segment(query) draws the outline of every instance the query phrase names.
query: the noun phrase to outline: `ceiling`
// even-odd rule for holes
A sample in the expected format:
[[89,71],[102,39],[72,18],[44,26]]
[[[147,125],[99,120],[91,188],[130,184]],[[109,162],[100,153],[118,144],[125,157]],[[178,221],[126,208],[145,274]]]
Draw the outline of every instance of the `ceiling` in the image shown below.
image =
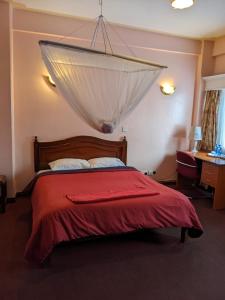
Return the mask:
[[[107,20],[111,22],[131,26],[138,28],[185,37],[200,39],[205,38],[213,38],[225,35],[225,0],[196,0],[195,4],[190,8],[182,10],[176,10],[171,7],[170,0],[103,0],[103,13]],[[31,9],[39,10],[54,13],[89,18],[93,19],[100,14],[99,0],[25,0],[14,0],[14,3],[21,5]]]

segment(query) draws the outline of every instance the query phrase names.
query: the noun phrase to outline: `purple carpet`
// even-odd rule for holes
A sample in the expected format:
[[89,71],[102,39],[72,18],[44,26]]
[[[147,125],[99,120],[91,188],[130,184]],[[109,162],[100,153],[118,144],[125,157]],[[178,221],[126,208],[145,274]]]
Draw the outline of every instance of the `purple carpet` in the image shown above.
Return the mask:
[[212,192],[206,191],[208,190],[203,190],[202,188],[192,187],[187,187],[183,188],[177,189],[178,190],[184,194],[188,197],[192,199],[210,199],[214,196],[212,196]]
[[189,300],[225,300],[225,211],[216,211],[211,208],[211,199],[200,199],[192,201],[196,207],[205,231],[201,238],[195,239],[188,238],[184,244],[179,243],[180,233],[179,229],[150,230],[145,232],[76,243],[71,243],[57,247],[54,251],[50,264],[44,268],[39,268],[28,264],[23,258],[23,251],[31,230],[31,210],[28,198],[20,198],[13,204],[8,204],[5,214],[0,214],[0,300],[42,300],[46,299],[105,300]]

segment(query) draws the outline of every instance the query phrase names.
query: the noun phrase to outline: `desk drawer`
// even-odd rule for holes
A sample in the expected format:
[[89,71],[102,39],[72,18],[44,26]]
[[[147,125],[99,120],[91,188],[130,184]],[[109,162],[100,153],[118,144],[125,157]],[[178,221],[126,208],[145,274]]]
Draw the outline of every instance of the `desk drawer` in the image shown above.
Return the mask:
[[203,161],[202,167],[201,178],[201,182],[205,184],[209,185],[213,187],[216,187],[217,183],[217,181],[219,170],[218,166],[215,165],[210,163],[204,162]]

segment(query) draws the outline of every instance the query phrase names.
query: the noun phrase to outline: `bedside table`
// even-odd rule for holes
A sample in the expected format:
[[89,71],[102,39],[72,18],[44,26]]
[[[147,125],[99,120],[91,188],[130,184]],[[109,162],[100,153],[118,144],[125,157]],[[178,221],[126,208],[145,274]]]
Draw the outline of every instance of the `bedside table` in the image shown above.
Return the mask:
[[6,176],[2,175],[0,175],[0,212],[3,213],[5,212],[5,208],[7,193],[7,187]]

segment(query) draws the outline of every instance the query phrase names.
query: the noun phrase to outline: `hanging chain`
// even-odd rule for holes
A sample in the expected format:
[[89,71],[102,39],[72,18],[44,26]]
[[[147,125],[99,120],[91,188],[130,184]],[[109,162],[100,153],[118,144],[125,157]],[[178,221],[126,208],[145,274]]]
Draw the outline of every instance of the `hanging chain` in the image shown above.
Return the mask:
[[102,17],[103,13],[103,1],[101,0],[99,0],[100,10],[101,14],[100,14]]
[[[100,11],[100,15],[95,19],[96,23],[90,46],[90,48],[95,48],[96,44],[97,37],[99,33],[99,31],[101,31],[103,40],[105,53],[107,52],[107,45],[110,50],[111,54],[113,54],[112,44],[111,43],[108,32],[107,27],[111,30],[109,31],[114,31],[119,38],[122,42],[127,48],[133,56],[137,56],[136,55],[119,34],[111,25],[106,19],[103,15],[103,0],[99,0]],[[89,26],[87,25],[89,24],[83,24],[76,29],[72,31],[68,34],[64,35],[58,39],[57,40],[61,41],[65,39],[66,38],[72,38],[72,34],[73,35],[78,32],[82,29]]]
[[111,31],[115,33],[120,40],[125,46],[131,54],[132,56],[137,57],[136,53],[132,50],[131,46],[129,46],[127,42],[123,39],[119,33],[110,23],[105,17],[104,20],[105,18],[105,22],[104,22],[107,26],[107,27],[111,29]]
[[103,19],[102,25],[103,23],[103,32],[105,32],[105,37],[107,42],[108,40],[108,44],[110,48],[112,55],[113,53],[113,51],[110,39],[108,33],[106,26],[106,24],[104,20]]
[[94,48],[95,46],[96,40],[98,33],[100,25],[100,20],[101,20],[99,16],[95,27],[95,28],[91,42],[90,48]]
[[99,0],[100,10],[100,14],[98,18],[97,24],[96,24],[93,35],[90,47],[93,48],[95,47],[97,38],[99,32],[101,32],[104,45],[104,49],[106,54],[107,52],[107,45],[113,55],[113,52],[111,44],[107,30],[103,15],[103,0]]

